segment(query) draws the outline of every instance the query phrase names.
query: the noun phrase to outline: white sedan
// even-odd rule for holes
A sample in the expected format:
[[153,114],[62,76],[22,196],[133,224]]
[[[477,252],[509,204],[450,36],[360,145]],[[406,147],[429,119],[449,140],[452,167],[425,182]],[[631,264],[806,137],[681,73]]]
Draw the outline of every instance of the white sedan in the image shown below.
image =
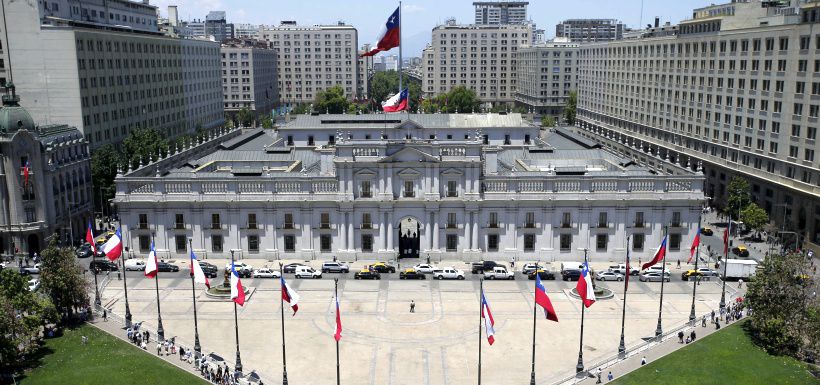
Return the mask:
[[432,274],[435,269],[434,265],[428,264],[418,264],[414,266],[414,268],[418,273],[427,274]]
[[622,274],[608,271],[601,271],[597,273],[596,274],[595,278],[599,281],[623,281],[624,277]]
[[32,291],[36,291],[40,286],[40,280],[35,278],[33,278],[28,281],[28,290],[34,292]]
[[279,278],[280,276],[280,271],[271,269],[269,268],[260,268],[255,270],[254,269],[253,276],[255,278]]
[[[243,262],[237,261],[235,261],[234,264],[236,270],[239,271],[253,271],[253,266],[250,265]],[[226,270],[230,270],[231,266],[231,262],[227,263],[225,268]]]

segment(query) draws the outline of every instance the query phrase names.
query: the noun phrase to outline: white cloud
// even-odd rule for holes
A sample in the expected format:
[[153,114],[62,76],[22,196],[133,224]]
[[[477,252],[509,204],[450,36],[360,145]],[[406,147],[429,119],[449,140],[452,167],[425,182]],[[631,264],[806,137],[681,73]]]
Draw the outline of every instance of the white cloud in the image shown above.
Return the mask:
[[405,13],[412,13],[421,12],[425,11],[425,7],[415,4],[404,4],[403,7],[402,12]]

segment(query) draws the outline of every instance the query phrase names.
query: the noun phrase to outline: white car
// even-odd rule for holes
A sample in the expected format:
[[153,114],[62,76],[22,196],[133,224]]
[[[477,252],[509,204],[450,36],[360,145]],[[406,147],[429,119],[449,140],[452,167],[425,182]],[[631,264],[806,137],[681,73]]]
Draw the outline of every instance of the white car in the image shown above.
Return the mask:
[[[250,265],[240,261],[235,261],[234,264],[236,270],[239,271],[252,271],[254,270],[253,266]],[[226,264],[225,268],[226,270],[230,270],[231,266],[230,262]]]
[[622,274],[608,271],[605,271],[601,272],[597,272],[595,278],[599,281],[623,281],[624,277]]
[[647,269],[646,272],[658,273],[659,275],[663,270],[663,273],[668,274],[666,275],[670,274],[669,268],[662,268],[661,266],[655,265],[656,266],[652,266]]
[[701,273],[705,277],[715,277],[720,276],[718,272],[712,269],[708,268],[698,268],[697,271]]
[[36,291],[39,288],[40,284],[40,280],[35,278],[33,278],[28,281],[28,290],[34,292],[32,291]]
[[456,269],[452,267],[447,268],[437,269],[433,270],[433,278],[441,280],[442,279],[457,279],[462,280],[466,278],[463,271]]
[[125,261],[125,270],[128,271],[141,271],[145,270],[146,263],[144,260],[138,259],[129,259]]
[[527,275],[531,273],[536,270],[544,268],[544,266],[539,266],[539,264],[535,263],[527,263],[523,265],[522,270],[521,270],[523,274]]
[[[624,275],[626,274],[626,264],[617,264],[619,265],[615,265],[609,266],[609,267],[608,271]],[[640,270],[636,266],[638,265],[632,265],[631,263],[629,271],[630,270],[629,274],[632,276],[636,276],[640,274]]]
[[320,279],[322,276],[322,272],[316,270],[309,266],[298,266],[295,271],[295,278],[299,279],[303,278]]
[[20,268],[22,274],[26,275],[33,274],[40,274],[40,269],[41,265],[38,263],[33,266],[27,265]]
[[433,265],[429,264],[418,264],[413,267],[416,271],[416,272],[424,274],[431,274],[436,269]]
[[[641,282],[660,282],[662,278],[660,272],[645,272],[638,277]],[[669,274],[664,274],[662,279],[666,282],[670,282],[671,278]]]
[[254,270],[253,275],[254,278],[278,278],[280,277],[280,273],[278,270],[274,270],[269,268],[261,268]]

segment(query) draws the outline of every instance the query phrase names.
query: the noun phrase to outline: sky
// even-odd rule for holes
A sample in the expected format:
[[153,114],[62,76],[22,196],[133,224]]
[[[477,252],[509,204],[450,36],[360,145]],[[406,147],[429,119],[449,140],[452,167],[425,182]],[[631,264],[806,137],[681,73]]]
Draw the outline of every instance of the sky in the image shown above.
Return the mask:
[[[167,15],[167,5],[177,5],[181,20],[203,19],[209,11],[226,11],[228,22],[275,25],[284,20],[296,20],[300,25],[333,24],[343,21],[357,28],[359,35],[359,45],[366,43],[375,43],[379,31],[392,11],[398,6],[398,2],[373,0],[150,0],[151,4],[158,6],[163,17]],[[691,17],[692,9],[712,4],[706,0],[529,0],[528,17],[537,24],[539,29],[545,29],[547,38],[554,37],[556,24],[564,19],[575,18],[615,18],[634,28],[653,22],[655,16],[660,17],[661,23],[668,21],[675,23]],[[471,24],[474,19],[473,0],[405,0],[402,5],[403,57],[420,56],[421,51],[430,40],[432,28],[450,18],[455,18],[459,24]]]

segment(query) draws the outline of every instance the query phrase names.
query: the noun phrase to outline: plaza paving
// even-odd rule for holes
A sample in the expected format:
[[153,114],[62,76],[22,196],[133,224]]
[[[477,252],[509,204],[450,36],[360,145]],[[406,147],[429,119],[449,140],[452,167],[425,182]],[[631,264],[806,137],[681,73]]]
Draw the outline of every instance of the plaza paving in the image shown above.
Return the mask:
[[[340,346],[342,383],[351,384],[457,384],[476,381],[479,316],[479,282],[463,262],[444,262],[440,266],[453,266],[466,270],[468,279],[463,281],[402,281],[397,274],[384,275],[381,281],[355,281],[350,274],[341,276],[339,290],[344,331]],[[294,317],[286,306],[288,375],[292,383],[332,383],[335,379],[333,280],[339,274],[326,274],[322,280],[297,280],[287,273],[290,285],[301,294],[300,310]],[[484,286],[496,323],[496,343],[490,347],[483,338],[483,382],[491,384],[519,384],[528,382],[530,372],[533,299],[533,283],[519,273],[514,281],[485,281]],[[282,357],[278,279],[243,279],[243,284],[251,290],[248,302],[239,309],[240,345],[245,372],[256,369],[268,383],[281,381]],[[576,282],[543,281],[560,319],[558,323],[546,321],[539,308],[537,319],[536,375],[538,384],[554,383],[574,374],[578,355],[580,316],[580,301],[569,294]],[[623,282],[599,282],[615,292],[615,298],[599,301],[585,312],[584,361],[588,366],[616,355],[620,334]],[[178,336],[178,342],[191,347],[193,340],[193,313],[191,284],[187,274],[187,261],[177,261],[182,272],[160,274],[160,296],[166,337]],[[232,303],[209,299],[199,286],[196,292],[200,337],[204,353],[215,351],[233,363],[235,352]],[[658,316],[660,283],[641,283],[636,278],[630,281],[625,329],[627,348],[639,345],[655,333]],[[693,283],[680,281],[680,270],[672,267],[673,282],[665,284],[663,315],[664,330],[670,330],[688,321]],[[153,280],[143,279],[141,272],[128,272],[128,294],[134,322],[142,321],[151,331],[156,329],[156,304]],[[698,286],[696,310],[699,315],[718,308],[722,282],[715,280]],[[122,283],[115,278],[102,290],[103,304],[118,315],[124,314]],[[727,285],[727,299],[735,298],[736,282]],[[272,263],[262,260],[244,260],[257,268]],[[605,269],[610,263],[592,263],[592,268]],[[409,300],[416,302],[416,313],[409,313]],[[208,260],[222,268],[225,260]],[[360,261],[351,266],[351,271],[368,262]],[[221,276],[212,280],[214,285],[222,282]]]

